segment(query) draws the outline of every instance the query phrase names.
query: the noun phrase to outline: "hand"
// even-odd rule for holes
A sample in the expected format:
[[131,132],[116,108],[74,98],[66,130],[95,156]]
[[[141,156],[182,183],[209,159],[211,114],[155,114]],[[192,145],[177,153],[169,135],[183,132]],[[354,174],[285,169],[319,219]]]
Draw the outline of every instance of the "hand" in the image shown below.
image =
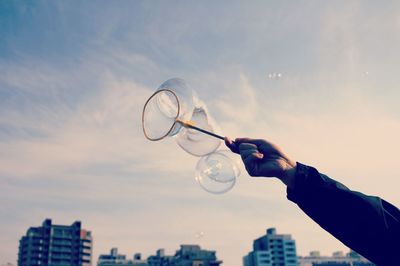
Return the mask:
[[240,154],[246,169],[250,176],[254,176],[277,177],[289,187],[294,187],[294,179],[296,166],[296,162],[287,157],[279,147],[265,140],[260,139],[238,138],[233,141],[228,138],[225,138],[225,144],[234,153]]

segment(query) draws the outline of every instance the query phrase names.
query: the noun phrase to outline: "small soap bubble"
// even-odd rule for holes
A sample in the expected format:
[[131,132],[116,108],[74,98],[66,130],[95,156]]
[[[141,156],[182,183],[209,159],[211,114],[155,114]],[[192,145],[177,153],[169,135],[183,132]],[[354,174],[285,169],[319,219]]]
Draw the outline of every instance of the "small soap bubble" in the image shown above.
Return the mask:
[[204,237],[204,232],[202,231],[197,231],[199,232],[196,232],[195,236],[198,240],[199,239]]
[[281,78],[282,77],[282,73],[272,72],[273,73],[269,73],[268,76],[269,79],[273,79],[276,80]]

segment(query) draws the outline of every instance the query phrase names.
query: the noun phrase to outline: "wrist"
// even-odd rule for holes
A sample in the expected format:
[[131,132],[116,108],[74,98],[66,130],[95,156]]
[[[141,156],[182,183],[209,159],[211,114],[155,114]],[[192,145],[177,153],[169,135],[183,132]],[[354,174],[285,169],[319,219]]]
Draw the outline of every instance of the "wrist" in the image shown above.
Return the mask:
[[285,168],[283,171],[282,175],[278,178],[289,188],[294,188],[296,171],[296,162],[289,160],[288,160]]

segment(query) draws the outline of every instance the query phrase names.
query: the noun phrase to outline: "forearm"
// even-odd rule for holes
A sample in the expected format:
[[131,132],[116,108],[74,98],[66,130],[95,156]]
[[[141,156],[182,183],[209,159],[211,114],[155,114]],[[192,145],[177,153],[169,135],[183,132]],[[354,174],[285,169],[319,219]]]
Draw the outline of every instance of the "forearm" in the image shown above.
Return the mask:
[[322,227],[338,239],[348,246],[376,263],[385,264],[385,259],[390,260],[390,252],[397,245],[397,250],[400,250],[399,246],[393,242],[395,233],[400,238],[399,229],[400,225],[396,217],[400,217],[397,209],[391,205],[394,209],[387,211],[382,204],[389,204],[376,197],[368,196],[361,193],[350,190],[342,184],[320,173],[316,169],[298,163],[294,172],[288,173],[286,180],[288,188],[287,193],[288,199],[294,202],[309,216]]

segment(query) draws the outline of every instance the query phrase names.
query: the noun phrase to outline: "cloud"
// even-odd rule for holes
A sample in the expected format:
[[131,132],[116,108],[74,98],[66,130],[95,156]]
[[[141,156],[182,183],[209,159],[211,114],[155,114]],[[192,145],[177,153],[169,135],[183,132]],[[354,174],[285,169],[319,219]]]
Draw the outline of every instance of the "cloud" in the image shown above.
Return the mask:
[[[2,175],[17,174],[24,176],[29,175],[34,176],[49,171],[65,170],[73,166],[104,163],[110,164],[123,161],[128,165],[124,166],[129,168],[129,163],[136,163],[135,169],[140,171],[139,166],[143,167],[151,161],[152,166],[168,167],[164,161],[153,161],[149,157],[154,156],[156,151],[167,154],[172,151],[160,142],[155,146],[147,143],[142,135],[140,118],[143,103],[151,91],[133,83],[127,82],[111,82],[106,84],[99,96],[89,100],[68,113],[68,117],[62,117],[63,125],[55,125],[49,124],[46,129],[42,130],[46,138],[30,139],[16,139],[2,144],[3,152],[8,150],[8,156],[2,160],[3,165],[2,170]],[[41,123],[36,127],[27,121],[28,125],[24,125],[25,118],[21,116],[15,123],[22,127],[28,127],[41,131]],[[154,148],[146,149],[146,145]],[[15,166],[12,162],[18,162]],[[39,119],[44,119],[43,115]],[[23,164],[24,168],[19,167]]]

